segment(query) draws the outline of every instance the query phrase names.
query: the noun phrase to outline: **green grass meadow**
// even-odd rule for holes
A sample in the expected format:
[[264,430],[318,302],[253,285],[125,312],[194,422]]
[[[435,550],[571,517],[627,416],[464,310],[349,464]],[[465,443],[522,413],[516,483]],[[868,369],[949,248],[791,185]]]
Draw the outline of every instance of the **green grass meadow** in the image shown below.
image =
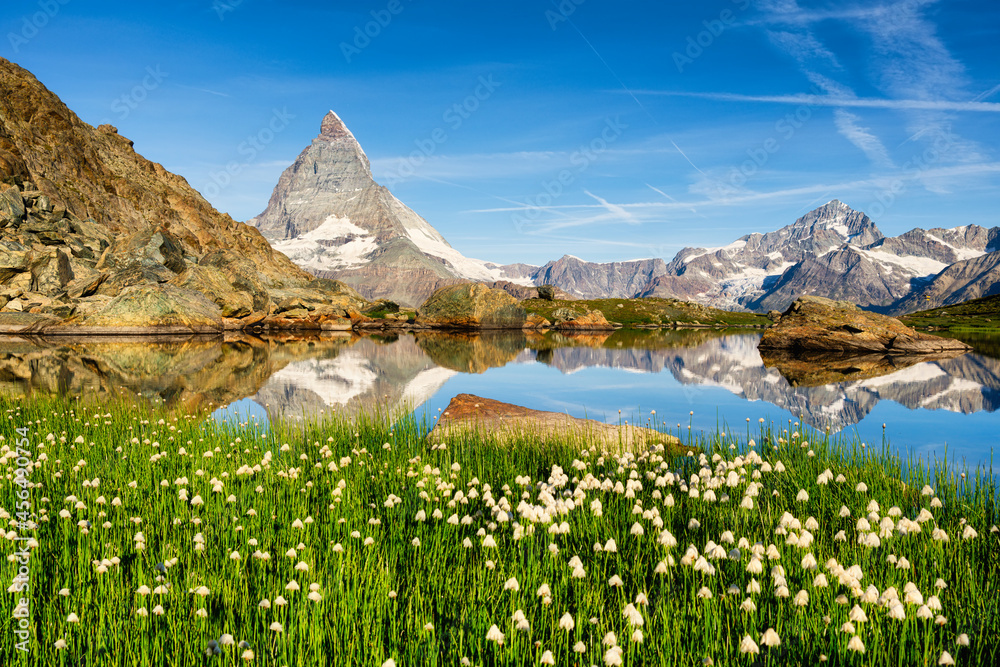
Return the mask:
[[[931,469],[890,456],[888,447],[826,437],[793,424],[751,423],[743,433],[718,432],[687,443],[690,455],[665,459],[663,446],[636,452],[588,450],[582,443],[525,441],[504,447],[474,433],[437,448],[426,445],[423,426],[404,414],[373,413],[353,420],[337,417],[278,424],[219,424],[202,415],[127,404],[96,406],[66,399],[0,399],[0,519],[3,588],[14,585],[20,549],[30,543],[26,590],[0,595],[0,663],[7,665],[792,665],[992,665],[1000,661],[1000,559],[996,487],[980,470],[961,477],[942,465]],[[28,639],[19,639],[16,603],[29,600]]]

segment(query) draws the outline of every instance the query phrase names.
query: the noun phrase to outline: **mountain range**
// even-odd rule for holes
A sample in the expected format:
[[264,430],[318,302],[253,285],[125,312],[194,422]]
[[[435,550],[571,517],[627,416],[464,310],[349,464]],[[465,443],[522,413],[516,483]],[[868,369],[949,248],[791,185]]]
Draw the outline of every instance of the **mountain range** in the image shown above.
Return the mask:
[[724,309],[761,312],[785,309],[797,296],[809,294],[847,300],[881,313],[900,314],[997,293],[1000,283],[1000,229],[969,225],[951,228],[914,229],[896,237],[886,237],[867,215],[835,199],[773,232],[748,234],[720,247],[683,249],[668,262],[660,258],[604,263],[588,262],[570,254],[541,266],[522,264],[500,265],[463,256],[426,221],[374,181],[365,152],[340,118],[331,110],[323,120],[319,134],[282,175],[264,212],[248,221],[296,264],[320,277],[335,278],[349,284],[368,299],[387,298],[416,307],[438,287],[462,281],[507,282],[523,286],[554,285],[575,298],[672,297]]

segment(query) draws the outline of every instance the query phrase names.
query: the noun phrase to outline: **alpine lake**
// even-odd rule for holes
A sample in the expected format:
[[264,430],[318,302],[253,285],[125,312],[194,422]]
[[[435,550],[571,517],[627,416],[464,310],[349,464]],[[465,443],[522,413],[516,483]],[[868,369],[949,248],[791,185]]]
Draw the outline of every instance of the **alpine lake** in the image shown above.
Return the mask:
[[0,392],[21,397],[56,394],[100,402],[118,396],[212,415],[216,420],[295,420],[328,413],[355,415],[361,412],[413,413],[428,429],[456,394],[467,393],[534,408],[612,423],[643,423],[685,438],[720,429],[750,437],[761,419],[790,429],[799,424],[880,448],[886,446],[906,457],[994,476],[993,450],[1000,428],[1000,335],[964,335],[975,351],[947,359],[889,358],[804,369],[763,359],[757,349],[760,334],[744,330],[666,329],[651,331],[621,329],[616,331],[568,336],[555,332],[491,332],[458,334],[424,331],[359,335],[351,332],[261,337],[238,334],[220,338],[94,338],[84,339],[9,337],[0,339]]

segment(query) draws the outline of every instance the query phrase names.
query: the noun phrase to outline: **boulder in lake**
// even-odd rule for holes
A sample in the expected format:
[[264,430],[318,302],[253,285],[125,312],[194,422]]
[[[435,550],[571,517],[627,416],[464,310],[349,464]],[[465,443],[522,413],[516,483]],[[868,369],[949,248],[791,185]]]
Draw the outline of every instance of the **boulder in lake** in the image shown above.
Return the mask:
[[521,329],[527,321],[526,311],[519,305],[518,300],[503,290],[494,289],[478,283],[465,283],[437,289],[418,310],[416,324],[437,328],[474,329]]
[[459,394],[453,398],[427,437],[431,443],[446,442],[456,438],[481,434],[500,442],[535,441],[577,441],[582,448],[640,449],[660,444],[664,445],[668,455],[683,455],[687,451],[676,437],[651,429],[624,424],[614,425],[592,420],[576,418],[563,413],[536,410],[469,394]]
[[761,350],[783,350],[791,353],[817,351],[851,354],[879,353],[892,354],[928,354],[949,351],[968,351],[973,348],[960,341],[924,334],[904,325],[897,319],[862,310],[852,303],[811,296],[804,296],[795,301],[781,316],[775,324],[765,331],[759,344]]

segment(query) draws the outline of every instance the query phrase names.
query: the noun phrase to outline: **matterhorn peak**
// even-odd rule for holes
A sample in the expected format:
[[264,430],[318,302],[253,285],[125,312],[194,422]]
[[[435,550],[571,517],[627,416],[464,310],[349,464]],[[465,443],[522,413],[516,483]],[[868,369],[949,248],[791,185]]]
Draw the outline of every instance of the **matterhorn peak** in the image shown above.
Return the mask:
[[340,118],[334,111],[330,110],[323,119],[321,125],[319,139],[325,139],[329,140],[350,138],[349,139],[357,141]]

